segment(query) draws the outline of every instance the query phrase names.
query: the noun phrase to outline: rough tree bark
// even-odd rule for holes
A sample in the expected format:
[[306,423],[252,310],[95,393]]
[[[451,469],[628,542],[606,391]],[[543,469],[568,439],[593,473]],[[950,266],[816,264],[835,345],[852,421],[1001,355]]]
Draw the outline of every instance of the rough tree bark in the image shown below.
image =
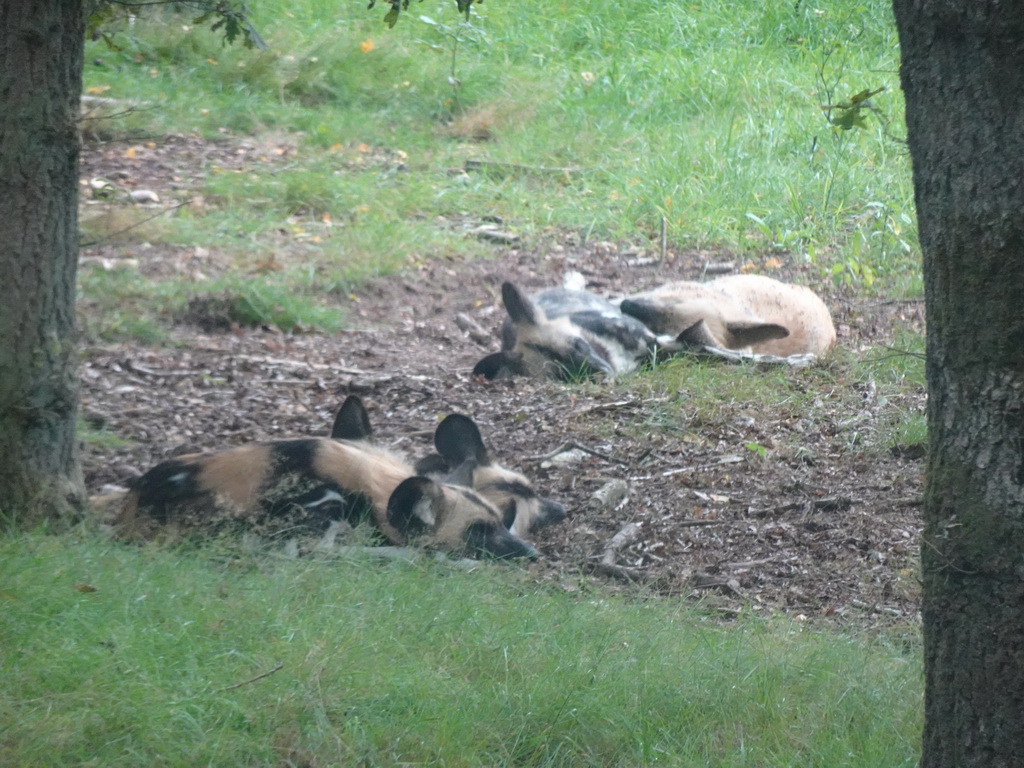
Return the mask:
[[75,284],[78,248],[77,205],[79,143],[76,124],[81,90],[85,28],[85,0],[0,0],[0,521],[28,526],[43,520],[67,521],[82,504],[83,492],[76,448],[77,385],[75,375],[74,321]]
[[929,444],[922,565],[924,584],[925,722],[922,767],[1020,766],[1024,760],[1024,4],[1002,0],[893,0],[902,52],[902,79],[924,267],[928,325],[927,358]]

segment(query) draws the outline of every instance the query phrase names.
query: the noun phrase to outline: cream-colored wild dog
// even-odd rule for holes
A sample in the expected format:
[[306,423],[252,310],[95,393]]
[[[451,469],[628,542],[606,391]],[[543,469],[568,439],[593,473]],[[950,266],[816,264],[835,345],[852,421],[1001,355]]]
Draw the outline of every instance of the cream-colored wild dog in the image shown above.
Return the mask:
[[680,344],[707,345],[731,350],[783,356],[811,353],[821,355],[829,351],[835,343],[836,333],[830,312],[820,297],[806,287],[783,283],[768,277],[753,275],[731,275],[706,282],[678,281],[624,299],[619,306],[623,313],[641,320],[653,333],[674,336]]

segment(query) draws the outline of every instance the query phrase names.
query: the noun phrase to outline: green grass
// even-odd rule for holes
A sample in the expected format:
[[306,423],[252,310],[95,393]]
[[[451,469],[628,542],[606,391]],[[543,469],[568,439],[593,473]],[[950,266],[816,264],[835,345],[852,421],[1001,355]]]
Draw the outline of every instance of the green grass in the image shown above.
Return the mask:
[[[255,21],[271,50],[261,52],[224,44],[216,34],[168,11],[154,13],[119,31],[119,51],[89,42],[85,78],[88,91],[144,104],[127,118],[102,123],[104,137],[129,144],[166,133],[196,133],[216,140],[234,136],[287,137],[295,151],[199,179],[204,206],[180,208],[145,233],[149,242],[225,249],[237,271],[276,253],[300,293],[319,280],[346,290],[366,279],[439,257],[480,256],[484,247],[464,235],[460,223],[497,215],[526,238],[554,230],[655,247],[664,219],[672,253],[710,245],[750,254],[781,253],[825,279],[888,295],[921,295],[909,167],[905,146],[891,137],[903,125],[896,38],[888,2],[873,0],[854,7],[838,0],[810,5],[718,1],[645,7],[599,0],[562,5],[530,0],[479,4],[467,26],[449,0],[414,4],[392,31],[382,25],[383,10],[301,0],[258,4]],[[843,132],[828,125],[822,106],[842,102],[861,90],[883,87],[865,128]],[[528,167],[574,168],[570,173],[451,174],[470,157]],[[181,278],[169,278],[183,295],[193,289]]]
[[592,592],[583,580],[570,591],[534,583],[523,571],[485,564],[469,571],[433,562],[406,563],[353,559],[280,560],[217,549],[169,551],[116,545],[90,535],[56,537],[32,534],[0,541],[0,709],[3,725],[0,760],[5,765],[217,765],[676,766],[908,766],[916,764],[922,675],[916,645],[901,649],[881,636],[842,636],[803,624],[749,617],[723,625],[683,601],[616,598]]

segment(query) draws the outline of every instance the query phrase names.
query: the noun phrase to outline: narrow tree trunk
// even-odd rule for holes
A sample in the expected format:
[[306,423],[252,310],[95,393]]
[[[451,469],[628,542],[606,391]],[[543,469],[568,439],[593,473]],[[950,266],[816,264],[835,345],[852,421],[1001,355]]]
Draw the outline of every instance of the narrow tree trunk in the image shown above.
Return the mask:
[[77,122],[85,36],[83,0],[0,0],[0,517],[0,521],[31,525],[43,520],[67,521],[82,504],[82,485],[77,460],[75,429],[77,406],[76,359],[74,331],[75,284],[78,243],[77,215],[78,153]]
[[1021,765],[1024,760],[1024,4],[991,0],[893,0],[903,57],[901,77],[907,104],[907,123],[924,266],[928,324],[927,357],[929,443],[922,564],[924,584],[925,720],[922,767],[997,768]]

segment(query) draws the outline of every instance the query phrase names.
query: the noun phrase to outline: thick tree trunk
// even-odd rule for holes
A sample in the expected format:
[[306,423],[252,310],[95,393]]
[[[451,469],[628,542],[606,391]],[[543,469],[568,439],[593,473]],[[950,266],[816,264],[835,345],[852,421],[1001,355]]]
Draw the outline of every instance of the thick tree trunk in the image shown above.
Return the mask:
[[907,104],[907,122],[924,265],[928,326],[927,355],[929,444],[922,563],[924,584],[925,720],[922,767],[1018,767],[1024,760],[1024,4],[989,0],[893,0],[903,58],[901,76]]
[[0,521],[31,525],[43,520],[67,521],[82,504],[82,486],[76,451],[77,386],[75,377],[74,314],[78,235],[77,223],[78,153],[77,122],[85,36],[83,0],[0,0],[0,517]]

